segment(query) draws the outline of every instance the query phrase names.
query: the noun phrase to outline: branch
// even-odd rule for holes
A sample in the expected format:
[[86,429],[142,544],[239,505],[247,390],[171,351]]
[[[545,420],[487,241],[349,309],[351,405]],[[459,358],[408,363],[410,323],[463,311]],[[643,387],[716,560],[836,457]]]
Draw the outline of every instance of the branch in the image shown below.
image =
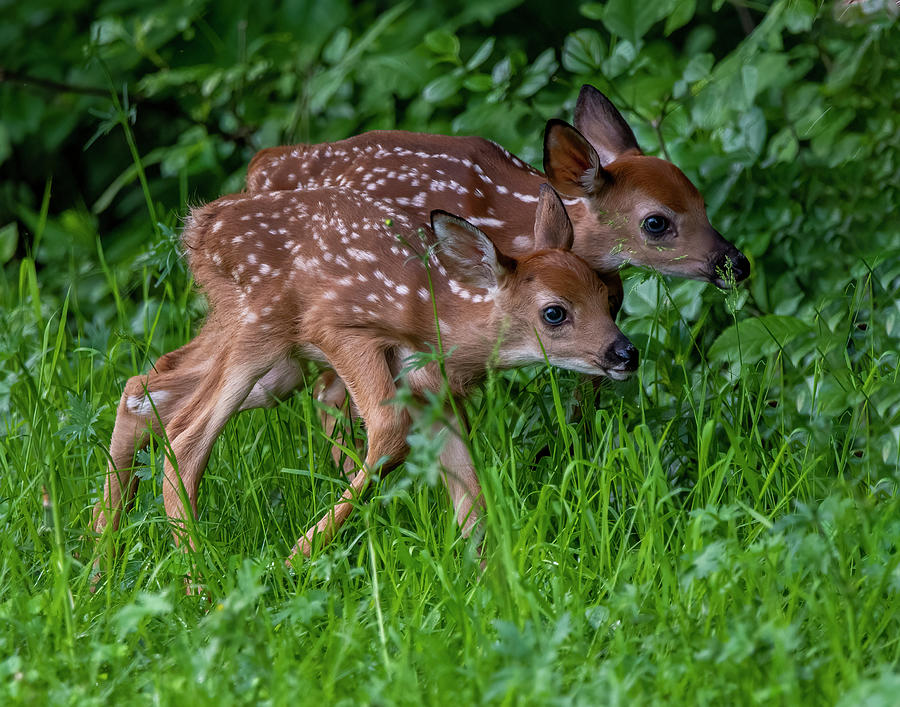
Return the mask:
[[24,86],[31,86],[58,93],[73,93],[108,98],[110,94],[108,90],[96,87],[74,85],[43,78],[35,77],[15,71],[8,71],[0,66],[0,83],[7,82],[20,84]]

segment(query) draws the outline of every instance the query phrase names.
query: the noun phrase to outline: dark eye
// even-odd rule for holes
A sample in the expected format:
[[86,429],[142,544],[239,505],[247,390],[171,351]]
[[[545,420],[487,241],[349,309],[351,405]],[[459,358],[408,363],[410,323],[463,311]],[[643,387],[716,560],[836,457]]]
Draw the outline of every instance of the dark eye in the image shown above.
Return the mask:
[[669,229],[669,220],[663,216],[657,214],[653,214],[645,218],[642,224],[643,229],[651,236],[659,236]]
[[547,307],[542,310],[542,319],[548,324],[552,326],[557,326],[561,324],[566,320],[567,316],[566,310],[562,306],[553,305]]

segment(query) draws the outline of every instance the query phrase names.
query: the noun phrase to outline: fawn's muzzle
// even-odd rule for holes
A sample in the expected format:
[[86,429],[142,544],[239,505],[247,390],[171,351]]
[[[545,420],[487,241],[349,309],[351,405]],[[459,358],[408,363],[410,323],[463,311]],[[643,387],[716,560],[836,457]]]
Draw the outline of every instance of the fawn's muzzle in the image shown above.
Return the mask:
[[604,366],[607,375],[614,379],[621,380],[637,369],[639,358],[639,352],[625,336],[620,334],[617,338],[606,350],[603,356]]
[[727,250],[723,251],[711,264],[709,279],[719,287],[728,288],[732,280],[736,283],[745,280],[750,274],[750,262],[735,246],[730,246]]

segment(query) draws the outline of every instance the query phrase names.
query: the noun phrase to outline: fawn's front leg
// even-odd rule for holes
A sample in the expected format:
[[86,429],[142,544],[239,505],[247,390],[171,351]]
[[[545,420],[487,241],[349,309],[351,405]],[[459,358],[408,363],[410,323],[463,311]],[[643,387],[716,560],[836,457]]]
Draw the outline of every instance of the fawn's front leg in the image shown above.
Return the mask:
[[463,437],[464,433],[452,412],[448,411],[449,421],[447,438],[440,455],[441,477],[449,495],[462,536],[469,537],[476,528],[484,509],[484,502],[481,488],[470,453]]
[[352,512],[354,501],[364,490],[380,459],[388,458],[382,470],[391,468],[402,462],[408,450],[406,442],[410,419],[406,411],[386,403],[395,397],[396,389],[383,348],[363,337],[344,336],[336,347],[320,346],[337,374],[345,383],[355,404],[364,420],[368,436],[368,450],[364,466],[352,479],[350,488],[345,491],[340,500],[320,521],[297,541],[287,561],[289,565],[298,551],[309,557],[312,548],[313,538],[318,536],[320,544],[327,543]]

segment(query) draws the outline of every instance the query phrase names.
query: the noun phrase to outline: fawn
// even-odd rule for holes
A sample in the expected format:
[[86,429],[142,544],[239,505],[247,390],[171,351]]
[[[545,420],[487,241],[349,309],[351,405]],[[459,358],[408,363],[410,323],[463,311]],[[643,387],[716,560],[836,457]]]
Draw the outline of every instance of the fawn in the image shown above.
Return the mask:
[[[544,362],[593,375],[625,377],[637,367],[637,352],[612,321],[606,284],[570,249],[575,235],[559,197],[546,184],[540,190],[529,252],[515,259],[502,253],[477,227],[439,210],[431,215],[432,229],[410,234],[414,223],[402,216],[395,222],[383,205],[365,194],[336,189],[232,195],[192,211],[182,234],[189,264],[210,302],[209,317],[194,341],[162,357],[149,373],[128,380],[117,413],[104,496],[95,508],[94,530],[118,523],[123,497],[133,492],[132,462],[135,448],[148,442],[148,423],[167,434],[174,460],[167,454],[163,494],[166,512],[176,525],[176,539],[193,542],[184,525],[192,511],[196,515],[197,489],[213,444],[229,418],[238,410],[264,404],[265,380],[288,372],[289,390],[296,386],[302,358],[328,363],[345,383],[365,422],[369,440],[365,463],[334,510],[299,540],[294,549],[308,554],[314,533],[327,541],[351,511],[352,497],[364,488],[378,460],[386,458],[385,471],[404,460],[409,412],[385,403],[396,396],[395,376],[404,375],[415,394],[438,389],[443,380],[433,364],[412,372],[403,370],[409,355],[439,344],[451,352],[444,366],[452,392],[461,395],[491,366],[512,367]],[[465,447],[456,442],[458,476],[445,478],[461,527],[471,529],[480,492]]]
[[611,274],[628,264],[653,268],[664,274],[711,281],[722,287],[728,285],[722,273],[730,269],[736,282],[749,276],[749,261],[709,224],[702,195],[679,169],[670,162],[643,154],[630,127],[609,99],[591,85],[582,86],[575,108],[574,127],[561,120],[549,120],[544,135],[544,175],[491,141],[476,137],[455,137],[395,131],[373,131],[332,143],[267,148],[255,154],[248,168],[247,190],[252,193],[337,187],[363,192],[390,208],[424,223],[433,208],[456,212],[486,232],[501,252],[514,256],[531,248],[532,205],[537,202],[540,185],[548,181],[563,197],[576,234],[573,250],[598,272]]

